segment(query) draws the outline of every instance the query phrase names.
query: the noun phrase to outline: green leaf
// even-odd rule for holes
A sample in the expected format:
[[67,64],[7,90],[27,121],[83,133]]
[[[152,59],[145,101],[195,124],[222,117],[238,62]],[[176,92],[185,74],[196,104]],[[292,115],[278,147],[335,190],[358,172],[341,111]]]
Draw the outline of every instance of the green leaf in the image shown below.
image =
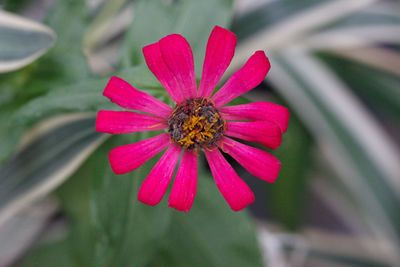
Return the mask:
[[21,68],[37,59],[42,55],[54,44],[56,37],[54,32],[49,28],[43,25],[27,19],[0,10],[0,73],[12,71]]
[[393,26],[400,25],[400,6],[396,3],[388,3],[382,4],[378,3],[374,5],[370,5],[356,13],[351,16],[349,16],[324,27],[324,29],[333,29],[360,28],[366,28],[384,26]]
[[[71,85],[58,87],[41,97],[37,97],[16,111],[10,113],[2,122],[0,114],[0,123],[4,123],[2,128],[0,128],[0,147],[5,148],[0,151],[0,161],[5,158],[10,153],[17,143],[24,131],[35,123],[42,119],[62,113],[98,111],[100,108],[117,109],[117,105],[110,103],[110,101],[101,94],[107,82],[107,79],[93,78]],[[130,82],[135,86],[157,96],[165,96],[166,92],[158,87],[160,85],[144,65],[136,67],[130,68],[116,74]]]
[[[24,106],[16,113],[14,123],[29,124],[40,119],[57,113],[91,111],[95,111],[105,107],[113,109],[119,108],[116,104],[112,104],[107,98],[102,95],[103,91],[108,79],[90,79],[76,84],[62,87],[53,90],[44,96],[36,98]],[[126,70],[116,75],[124,78],[135,86],[139,88],[155,95],[166,95],[165,90],[161,90],[158,83],[144,66],[138,66]]]
[[246,212],[233,212],[228,206],[222,197],[215,184],[211,179],[210,174],[204,171],[205,166],[202,166],[200,173],[196,198],[193,207],[189,213],[182,213],[174,211],[171,223],[166,236],[162,243],[163,246],[158,255],[150,266],[171,266],[178,267],[190,266],[197,267],[208,266],[212,267],[217,266],[230,266],[234,267],[251,266],[263,266],[261,254],[257,243],[255,229],[253,222]]
[[113,27],[112,23],[116,18],[120,16],[119,12],[120,12],[122,7],[124,11],[127,0],[118,0],[114,1],[109,1],[101,3],[100,7],[96,8],[96,12],[98,10],[94,16],[92,21],[88,27],[87,31],[84,38],[83,45],[85,51],[90,58],[90,54],[95,50],[117,35],[121,33],[120,31],[125,29],[120,28],[117,30]]
[[296,15],[318,6],[324,5],[331,0],[310,0],[306,1],[286,0],[281,0],[279,1],[270,1],[240,16],[233,21],[232,28],[237,35],[239,40],[243,40],[260,31],[271,28],[295,17]]
[[122,176],[115,175],[108,166],[106,153],[117,144],[113,142],[112,146],[107,147],[104,153],[99,153],[99,158],[106,167],[103,171],[103,175],[98,175],[93,179],[91,204],[92,210],[94,227],[99,242],[96,244],[94,256],[95,260],[92,266],[144,266],[151,258],[154,254],[157,246],[155,244],[158,240],[165,232],[169,224],[169,220],[170,210],[163,205],[152,207],[146,206],[140,203],[136,199],[140,181],[144,179],[156,161],[153,160],[133,173]]
[[282,225],[291,230],[298,230],[303,222],[304,216],[304,210],[306,206],[307,195],[308,175],[308,171],[311,159],[312,138],[292,111],[288,129],[283,138],[282,146],[274,153],[281,162],[282,166],[279,177],[275,183],[267,186],[268,190],[267,196],[268,202],[267,204],[274,215]]
[[[124,175],[114,175],[109,166],[107,154],[112,147],[133,141],[122,137],[111,140],[104,145],[91,156],[88,160],[68,182],[60,188],[58,194],[61,198],[61,204],[71,217],[72,221],[72,233],[69,241],[74,258],[83,266],[145,266],[157,250],[157,242],[167,229],[170,221],[170,210],[162,204],[156,207],[150,207],[139,203],[136,199],[139,184],[149,172],[155,161],[151,161],[132,173]],[[136,135],[135,140],[138,140],[140,136]]]
[[33,98],[41,95],[52,89],[61,85],[71,84],[83,79],[87,79],[90,74],[81,47],[81,42],[85,27],[85,21],[88,17],[85,2],[73,0],[71,1],[63,1],[53,7],[49,13],[49,17],[46,20],[50,27],[58,33],[58,39],[54,47],[43,57],[27,67],[23,69],[8,75],[2,74],[0,77],[0,90],[10,90],[14,93],[13,101],[13,105],[18,107]]
[[356,201],[366,219],[375,225],[380,225],[381,233],[395,245],[400,240],[400,217],[396,211],[400,201],[398,182],[398,167],[397,163],[398,154],[391,144],[391,140],[380,130],[378,125],[370,115],[361,105],[348,95],[347,88],[331,74],[328,69],[302,50],[292,50],[282,54],[274,54],[271,58],[274,63],[274,71],[269,79],[297,112],[316,139],[323,144],[324,151],[330,156],[331,163],[335,165],[340,178],[353,193]]
[[135,1],[134,10],[135,15],[132,26],[126,36],[126,40],[122,49],[122,59],[125,65],[138,64],[143,62],[142,49],[145,45],[155,42],[166,35],[173,33],[181,33],[189,42],[194,52],[195,62],[197,73],[200,74],[205,51],[206,42],[213,26],[218,25],[225,27],[229,25],[232,14],[232,0],[204,0],[200,1],[194,0],[167,1],[159,0],[150,1],[144,0]]
[[[166,199],[157,206],[152,207],[139,203],[136,198],[140,183],[147,175],[157,159],[152,160],[134,172],[124,175],[114,175],[109,166],[107,154],[111,148],[128,142],[127,138],[118,137],[105,144],[89,158],[85,164],[58,190],[62,207],[68,214],[72,224],[68,251],[72,251],[72,258],[81,266],[216,266],[262,266],[261,254],[258,247],[253,223],[246,212],[236,213],[231,210],[225,202],[208,174],[200,173],[198,191],[194,206],[190,213],[180,213],[171,209],[167,208]],[[145,137],[136,135],[134,141]]]
[[[343,41],[355,40],[360,36],[364,46],[373,45],[381,39],[369,38],[367,33],[377,31],[386,40],[398,42],[393,34],[398,24],[398,6],[380,2],[373,5],[367,1],[351,1],[353,5],[340,1],[322,1],[311,8],[303,9],[302,6],[321,1],[273,1],[264,6],[276,13],[280,11],[272,8],[274,4],[283,6],[298,5],[298,13],[276,17],[276,21],[269,22],[270,18],[261,8],[245,14],[238,19],[237,30],[242,41],[239,54],[245,54],[250,48],[261,47],[269,49],[272,68],[267,80],[273,83],[279,93],[290,105],[310,132],[337,173],[338,177],[351,193],[363,219],[378,229],[380,237],[389,240],[394,247],[398,248],[400,233],[400,221],[396,207],[400,202],[398,177],[400,171],[398,167],[399,154],[393,142],[386,134],[381,126],[362,104],[354,96],[350,90],[357,91],[372,103],[393,109],[397,96],[394,84],[398,83],[396,77],[378,72],[354,71],[354,65],[343,62],[331,64],[322,64],[315,59],[307,44],[314,36],[328,36],[332,38],[331,33],[349,30],[349,37]],[[391,27],[390,30],[380,31],[382,25]],[[336,49],[332,43],[326,42],[331,48]],[[344,83],[348,83],[353,88],[347,88]],[[336,77],[332,69],[342,77]],[[275,54],[271,53],[271,49],[276,50]],[[371,231],[372,236],[378,232]],[[254,16],[258,12],[260,16]],[[383,104],[378,103],[381,99]]]
[[0,222],[5,220],[36,199],[49,193],[69,176],[100,142],[101,138],[100,134],[94,132],[94,118],[81,118],[64,124],[57,128],[46,131],[35,138],[27,145],[11,160],[4,165],[0,170]]
[[6,76],[1,79],[6,84],[0,83],[1,88],[11,83],[15,89],[26,93],[34,90],[42,92],[50,90],[57,85],[69,83],[87,78],[90,74],[87,62],[82,50],[82,40],[88,23],[89,13],[87,6],[84,1],[73,0],[69,1],[60,1],[49,10],[48,15],[45,21],[47,25],[53,29],[57,34],[57,41],[54,47],[43,57],[32,65],[17,72],[16,71],[12,77]]
[[1,4],[3,9],[12,12],[16,12],[20,10],[24,7],[25,7],[29,0],[2,0],[4,1],[0,1]]
[[370,105],[376,109],[392,117],[393,119],[398,120],[400,113],[400,91],[398,90],[400,82],[400,77],[397,76],[384,71],[378,70],[356,62],[334,55],[326,53],[319,55],[347,84],[356,93]]
[[85,30],[85,22],[88,18],[87,9],[84,1],[72,0],[74,1],[58,1],[59,3],[52,8],[47,22],[58,34],[58,40],[52,50],[40,59],[26,67],[16,72],[0,75],[0,90],[2,93],[6,92],[7,99],[6,103],[0,105],[0,113],[8,112],[8,117],[0,117],[0,138],[0,164],[6,159],[14,149],[20,138],[23,133],[29,125],[24,123],[14,123],[10,117],[14,117],[18,109],[32,99],[42,95],[63,85],[75,83],[86,78],[90,75],[81,47],[81,42],[83,34]]
[[[58,34],[58,40],[57,44],[48,56],[41,63],[42,72],[43,77],[50,76],[55,83],[59,84],[64,84],[78,81],[79,80],[87,79],[91,74],[82,48],[84,35],[90,18],[89,10],[87,5],[84,1],[76,0],[72,0],[68,1],[58,1],[49,12],[48,23]],[[56,79],[52,78],[54,75]]]

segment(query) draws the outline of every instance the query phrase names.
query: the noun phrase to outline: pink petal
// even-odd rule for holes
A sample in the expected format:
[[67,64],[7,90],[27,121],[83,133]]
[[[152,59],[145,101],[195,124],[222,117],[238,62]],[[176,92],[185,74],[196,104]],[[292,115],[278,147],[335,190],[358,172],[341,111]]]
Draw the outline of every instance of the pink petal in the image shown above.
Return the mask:
[[169,93],[175,102],[179,103],[188,98],[192,98],[196,96],[196,80],[194,72],[194,63],[192,51],[189,44],[183,36],[176,34],[172,34],[163,38],[158,42],[144,47],[143,51],[146,62],[149,68]]
[[174,144],[172,144],[156,164],[151,171],[147,177],[143,182],[139,190],[138,196],[138,200],[148,205],[152,205],[153,206],[159,203],[162,199],[165,193],[170,182],[177,162],[182,148]]
[[234,55],[236,43],[236,38],[235,34],[228,30],[220,27],[219,26],[215,26],[210,35],[208,40],[205,58],[203,66],[202,77],[200,82],[199,91],[198,95],[202,97],[209,97],[212,93],[214,89],[228,67]]
[[254,102],[252,103],[233,106],[226,106],[221,108],[220,111],[225,119],[230,120],[266,120],[274,122],[278,124],[282,132],[286,132],[288,125],[290,115],[288,109],[285,107],[274,103],[268,102]]
[[264,79],[270,68],[270,64],[268,59],[263,51],[257,51],[250,57],[243,67],[234,73],[217,93],[213,97],[215,104],[219,107],[229,102],[235,98],[245,93],[259,85]]
[[166,147],[168,146],[170,137],[168,133],[164,133],[148,139],[140,141],[136,143],[117,147],[111,150],[109,154],[109,159],[112,170],[117,174],[123,174],[132,171],[140,166],[160,152]]
[[229,138],[225,137],[221,141],[221,149],[230,155],[248,171],[248,172],[257,177],[268,182],[274,182],[278,176],[280,169],[281,165],[279,161],[271,154],[259,149],[251,147],[233,140]]
[[218,149],[210,150],[205,150],[205,154],[211,170],[213,176],[217,186],[232,210],[238,211],[244,208],[250,204],[254,202],[255,198],[253,193],[246,183],[238,176],[230,164],[226,160]]
[[169,117],[173,109],[166,104],[150,95],[137,89],[124,80],[113,75],[109,81],[104,90],[103,95],[110,99],[113,102],[124,108],[136,110],[153,114],[165,118]]
[[253,122],[227,122],[227,128],[225,134],[229,136],[239,138],[248,141],[253,142],[257,142],[262,144],[269,148],[274,149],[278,147],[281,143],[282,139],[282,133],[278,125],[272,122],[266,121],[255,121]]
[[169,198],[169,206],[174,208],[180,211],[188,212],[191,208],[196,194],[197,180],[197,173],[198,165],[197,167],[198,156],[196,152],[186,150],[184,154],[175,179]]
[[178,34],[172,34],[163,38],[159,41],[160,49],[163,58],[170,71],[172,72],[180,85],[184,99],[196,97],[197,93],[196,77],[194,70],[194,59],[191,47],[187,40],[182,36]]
[[96,120],[96,131],[99,132],[114,134],[120,134],[137,132],[144,131],[151,131],[163,129],[167,127],[166,123],[160,118],[143,114],[136,113],[127,111],[110,111],[102,110],[98,112]]

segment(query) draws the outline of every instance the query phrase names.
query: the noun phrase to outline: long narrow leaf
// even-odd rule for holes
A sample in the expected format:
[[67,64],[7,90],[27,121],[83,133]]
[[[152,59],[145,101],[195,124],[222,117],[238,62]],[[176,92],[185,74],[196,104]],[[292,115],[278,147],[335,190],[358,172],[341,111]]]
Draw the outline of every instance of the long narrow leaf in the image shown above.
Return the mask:
[[94,132],[94,119],[90,118],[85,118],[73,121],[43,134],[39,136],[23,149],[12,159],[0,169],[0,223],[2,223],[21,209],[35,200],[47,194],[64,181],[90,154],[101,142],[103,138],[98,133]]
[[[399,203],[399,182],[397,178],[399,174],[398,155],[393,146],[388,140],[387,135],[380,130],[377,125],[354,98],[349,95],[344,85],[339,82],[321,65],[301,51],[277,55],[272,57],[275,66],[269,80],[278,88],[280,93],[289,101],[312,132],[327,153],[331,153],[339,172],[347,170],[341,176],[352,190],[369,219],[385,226],[385,236],[397,244],[400,231],[397,209]],[[302,62],[301,66],[294,62]]]

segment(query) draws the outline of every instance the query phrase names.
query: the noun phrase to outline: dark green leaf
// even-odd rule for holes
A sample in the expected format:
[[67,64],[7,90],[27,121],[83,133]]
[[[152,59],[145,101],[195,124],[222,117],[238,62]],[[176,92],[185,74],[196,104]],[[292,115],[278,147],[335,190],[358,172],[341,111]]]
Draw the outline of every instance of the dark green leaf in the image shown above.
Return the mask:
[[195,202],[191,211],[187,214],[174,211],[170,228],[163,242],[163,247],[154,261],[150,266],[170,266],[179,267],[190,266],[197,267],[207,266],[211,267],[230,266],[235,267],[250,266],[254,267],[263,265],[260,251],[257,243],[254,225],[246,212],[235,213],[228,206],[217,189],[215,184],[210,178],[210,174],[203,171],[201,171]]
[[156,251],[159,238],[164,234],[169,224],[169,218],[170,210],[163,205],[156,207],[149,207],[137,202],[136,197],[139,183],[148,173],[154,162],[154,160],[132,173],[118,176],[113,174],[109,166],[107,154],[111,148],[128,142],[127,138],[119,138],[107,143],[94,153],[70,180],[60,189],[58,194],[61,198],[62,205],[72,219],[72,230],[70,238],[70,244],[75,259],[83,266],[145,266]]
[[308,182],[307,177],[311,154],[312,142],[311,137],[301,124],[292,111],[288,129],[283,138],[282,146],[277,150],[275,154],[282,164],[282,168],[278,179],[273,185],[267,185],[269,190],[267,195],[268,201],[268,205],[273,213],[275,218],[277,218],[281,224],[291,230],[297,230],[301,225],[304,215],[304,210],[306,206],[307,195],[307,186]]
[[398,90],[400,85],[400,77],[384,71],[372,68],[367,66],[344,58],[330,54],[322,54],[321,57],[352,89],[356,93],[372,107],[378,111],[382,111],[386,114],[397,120],[399,119],[400,111],[400,90]]
[[126,175],[117,176],[112,173],[108,164],[107,154],[109,150],[119,144],[126,144],[128,140],[119,138],[102,146],[60,190],[58,194],[61,198],[61,204],[70,216],[72,224],[70,243],[74,258],[83,266],[224,266],[262,266],[261,256],[258,248],[253,225],[245,212],[237,213],[230,210],[218,191],[215,185],[206,174],[201,174],[199,181],[198,194],[193,208],[189,214],[176,212],[168,208],[165,201],[155,207],[145,206],[136,200],[139,185],[154,164],[153,160],[138,170]]
[[56,267],[54,266],[61,267],[78,267],[70,257],[68,245],[66,241],[53,242],[44,244],[30,252],[18,266],[21,267]]
[[3,8],[8,11],[12,12],[16,12],[21,10],[29,1],[30,0],[1,0],[0,3],[0,5],[3,5]]

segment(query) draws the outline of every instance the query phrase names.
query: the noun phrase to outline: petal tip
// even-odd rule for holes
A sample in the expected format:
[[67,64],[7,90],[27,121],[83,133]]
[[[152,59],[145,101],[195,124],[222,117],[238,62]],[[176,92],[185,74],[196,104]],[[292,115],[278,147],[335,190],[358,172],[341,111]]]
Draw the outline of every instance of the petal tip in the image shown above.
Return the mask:
[[179,39],[183,40],[187,42],[186,38],[180,34],[176,33],[171,33],[173,34],[170,34],[160,39],[159,41],[163,41],[169,39]]
[[152,44],[148,44],[142,47],[142,53],[145,55],[148,51],[152,49],[159,44],[157,43],[150,43]]
[[264,180],[269,183],[275,183],[277,180],[279,176],[281,168],[281,162],[279,161],[278,160],[275,171],[272,173],[265,179]]
[[108,153],[108,156],[109,164],[113,172],[117,175],[121,175],[127,173],[127,171],[121,168],[120,167],[118,163],[118,156],[116,155],[116,151],[117,150],[113,149]]
[[108,81],[103,91],[103,96],[104,96],[108,97],[110,94],[110,92],[114,90],[114,88],[118,86],[122,83],[127,83],[124,80],[116,76],[112,76]]
[[236,34],[228,29],[225,28],[218,25],[215,25],[213,28],[212,32],[217,31],[222,32],[231,36],[232,38],[233,36],[236,40]]
[[140,191],[139,194],[137,198],[139,202],[140,202],[146,205],[152,206],[156,206],[159,202],[157,202],[146,196],[140,194]]
[[98,132],[103,133],[102,121],[102,117],[103,111],[101,110],[99,111],[98,112],[96,117],[95,126],[95,131]]
[[248,199],[239,205],[233,206],[232,204],[230,207],[233,211],[238,212],[243,210],[255,202],[255,198],[254,194],[250,194],[252,195],[248,196]]
[[265,51],[261,50],[258,50],[253,54],[258,57],[262,66],[266,68],[266,69],[268,72],[271,66],[269,59],[266,54]]
[[189,213],[189,212],[191,208],[192,207],[178,205],[175,203],[168,202],[168,207],[176,210],[180,212]]

